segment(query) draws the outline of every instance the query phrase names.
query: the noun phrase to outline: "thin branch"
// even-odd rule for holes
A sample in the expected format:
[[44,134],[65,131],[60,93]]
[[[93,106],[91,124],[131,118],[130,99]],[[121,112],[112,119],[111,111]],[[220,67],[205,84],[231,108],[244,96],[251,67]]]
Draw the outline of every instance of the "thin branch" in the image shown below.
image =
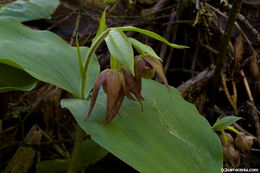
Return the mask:
[[228,19],[223,37],[221,45],[221,47],[219,55],[216,61],[216,67],[212,83],[212,98],[213,104],[216,100],[216,96],[215,94],[218,89],[221,78],[221,72],[223,68],[226,59],[226,55],[228,50],[228,45],[230,41],[231,36],[234,26],[235,21],[237,18],[238,14],[240,11],[242,3],[242,0],[234,0],[233,3],[231,11]]

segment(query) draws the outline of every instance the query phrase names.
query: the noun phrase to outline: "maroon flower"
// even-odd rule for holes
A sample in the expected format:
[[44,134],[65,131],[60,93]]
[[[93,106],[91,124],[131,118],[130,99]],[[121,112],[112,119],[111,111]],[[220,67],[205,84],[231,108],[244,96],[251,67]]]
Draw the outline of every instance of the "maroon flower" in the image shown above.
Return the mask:
[[156,71],[158,75],[160,77],[170,93],[170,88],[165,74],[164,69],[159,59],[155,58],[154,57],[149,55],[145,55],[145,56],[140,55],[135,57],[135,77],[137,82],[140,83],[141,83],[141,79],[142,77],[147,78],[152,78],[154,75]]
[[170,92],[170,90],[164,71],[163,67],[160,61],[157,59],[147,55],[148,56],[139,56],[135,57],[135,76],[133,76],[131,72],[123,67],[122,66],[120,70],[116,69],[107,69],[100,73],[95,83],[92,93],[91,101],[89,111],[85,120],[90,116],[93,110],[101,85],[102,85],[104,90],[107,95],[107,109],[105,121],[108,123],[113,120],[116,115],[119,114],[119,110],[125,96],[132,100],[139,102],[143,111],[142,102],[144,98],[141,93],[141,83],[142,77],[148,78],[152,78],[156,72],[162,79],[165,85]]
[[[116,70],[108,69],[107,69],[102,72],[101,72],[96,81],[93,90],[91,99],[90,108],[87,116],[85,120],[90,116],[95,104],[101,85],[102,85],[104,90],[107,95],[107,109],[105,121],[108,123],[109,122],[117,115],[120,107],[126,95],[129,99],[141,102],[143,98],[140,93],[141,91],[137,85],[135,79],[129,71],[125,69]],[[130,94],[132,93],[136,98],[135,98]]]

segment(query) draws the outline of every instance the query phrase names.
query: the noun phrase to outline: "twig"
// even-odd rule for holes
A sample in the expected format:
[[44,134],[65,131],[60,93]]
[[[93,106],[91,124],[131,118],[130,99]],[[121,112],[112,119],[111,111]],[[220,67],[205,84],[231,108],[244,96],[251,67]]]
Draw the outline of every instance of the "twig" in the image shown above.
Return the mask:
[[[165,31],[164,38],[167,40],[169,40],[172,32],[171,32],[173,29],[173,24],[169,23],[167,26],[166,33]],[[162,44],[160,54],[159,54],[162,59],[163,60],[164,60],[167,50],[167,46],[166,44]],[[172,11],[170,19],[170,21],[173,21],[175,19],[176,15],[177,14],[173,11]]]
[[69,139],[61,139],[52,141],[42,142],[38,143],[40,144],[34,144],[23,141],[17,142],[13,142],[12,144],[12,142],[7,145],[3,146],[0,147],[0,151],[3,150],[4,150],[8,148],[20,146],[37,147],[35,148],[42,147],[47,147],[51,145],[58,144],[69,143],[73,143],[75,139],[71,138]]
[[[54,144],[54,147],[59,154],[63,157],[68,159],[70,156],[70,154],[62,149],[58,144]],[[44,137],[50,142],[54,141],[53,140],[51,136],[49,135],[38,126],[38,128],[41,132]]]
[[200,93],[200,91],[197,91],[199,89],[199,90],[201,90],[207,86],[210,80],[210,78],[212,78],[215,68],[216,67],[212,67],[211,69],[208,68],[201,72],[197,75],[192,78],[181,85],[177,87],[177,90],[181,93],[183,97],[185,97],[189,94],[191,94],[190,90],[191,91],[195,92],[194,88],[198,88],[197,90],[196,91]]
[[[252,66],[253,64],[253,68],[250,68],[253,70],[255,71],[252,71],[254,77],[260,84],[259,79],[260,74],[259,71],[260,71],[258,66],[256,65],[257,61],[257,54],[250,41],[247,36],[243,31],[237,22],[235,22],[235,25],[239,31],[240,31],[243,36],[247,41],[251,50],[252,55],[250,59],[251,61]],[[206,5],[222,16],[226,18],[228,17],[217,9],[210,5],[211,4],[206,3]],[[223,29],[219,28],[221,32],[223,31],[221,30]],[[259,83],[259,87],[260,89],[260,85]],[[240,13],[239,14],[240,16]]]
[[108,13],[112,13],[116,7],[117,7],[121,0],[117,0],[116,3],[114,3],[112,7],[108,10]]
[[199,41],[200,43],[200,29],[198,29],[197,38],[195,52],[193,58],[191,67],[192,73],[192,78],[195,74],[195,69],[198,56],[200,46]]
[[194,72],[195,75],[199,74],[201,72],[197,71],[192,71],[191,69],[179,68],[170,68],[169,67],[168,72],[181,72],[188,73],[192,74]]
[[[168,24],[164,37],[165,37],[168,41],[173,34],[173,39],[174,41],[176,37],[176,33],[178,29],[178,25],[174,27],[173,28],[173,24]],[[162,44],[160,53],[160,58],[161,56],[162,60],[164,60],[166,55],[167,49],[167,45],[163,44]],[[174,21],[172,20],[177,19],[179,18],[176,18],[176,14],[175,11],[172,11],[170,19],[170,21]],[[165,73],[167,73],[168,69],[168,67],[166,67],[167,66],[169,66],[168,63],[169,60],[167,59],[166,63],[165,67]],[[156,75],[155,80],[161,82],[161,80],[158,75]],[[170,32],[173,30],[174,30],[174,33]],[[172,52],[171,48],[170,51]],[[169,56],[167,57],[169,58]]]
[[[244,26],[248,27],[249,30],[250,28],[251,33],[258,42],[260,42],[260,34],[250,23],[243,15],[239,13],[238,18],[238,20],[242,23],[243,23]],[[231,6],[229,3],[228,7],[231,8]]]
[[94,35],[96,32],[94,29],[87,37],[83,40],[81,45],[83,46],[87,44]]
[[253,102],[248,102],[248,103],[260,116],[260,112],[255,105],[256,104],[251,103]]
[[260,114],[260,113],[258,109],[256,107],[254,103],[255,102],[248,102],[250,101],[246,102],[252,107],[251,111],[252,117],[253,118],[256,130],[257,137],[260,139],[260,123],[258,114],[259,116]]
[[230,94],[226,84],[226,78],[222,70],[221,75],[221,82],[226,96],[229,102],[233,108],[235,112],[236,115],[238,115],[237,107],[236,103],[237,97],[235,83],[232,81],[234,95],[232,97]]
[[193,24],[194,20],[177,20],[173,21],[170,21],[166,23],[161,24],[163,25],[174,24]]
[[223,68],[226,57],[226,56],[228,49],[228,43],[229,45],[231,35],[234,27],[234,23],[240,11],[242,2],[241,0],[234,0],[233,3],[231,11],[227,22],[224,34],[221,45],[219,56],[216,61],[216,67],[212,83],[212,100],[214,104],[216,97],[216,95],[215,94],[218,89],[219,84],[221,76],[221,72]]
[[[10,161],[4,171],[4,173],[27,173],[30,169],[33,163],[36,152],[37,151],[33,148],[32,147],[20,146],[17,150],[15,154]],[[26,136],[24,140],[27,143],[32,143],[37,144],[40,142],[41,138],[41,133],[34,124]]]
[[201,41],[200,40],[200,45],[205,48],[209,51],[216,55],[219,54],[219,51],[218,51],[211,47],[207,44],[205,44]]
[[254,136],[254,135],[247,131],[239,125],[236,123],[232,124],[234,125],[236,129],[240,131],[245,133],[246,134],[250,136]]
[[81,16],[79,11],[77,14],[77,16],[74,29],[73,32],[73,33],[70,40],[70,45],[73,45],[74,40],[78,29],[79,27],[80,20]]
[[243,80],[246,90],[249,100],[249,101],[254,102],[254,99],[253,99],[251,91],[246,77],[242,68],[240,71],[241,77],[242,75]]
[[47,30],[51,30],[53,28],[57,25],[63,22],[68,19],[74,14],[75,14],[76,11],[73,11],[66,16],[60,20],[59,21],[48,28],[47,29]]

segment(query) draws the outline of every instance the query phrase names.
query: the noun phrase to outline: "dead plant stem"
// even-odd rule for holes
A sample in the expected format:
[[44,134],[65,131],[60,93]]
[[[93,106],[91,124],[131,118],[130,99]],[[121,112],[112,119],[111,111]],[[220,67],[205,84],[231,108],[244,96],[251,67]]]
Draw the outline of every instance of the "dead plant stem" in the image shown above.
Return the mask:
[[241,8],[242,2],[242,0],[234,0],[233,3],[231,11],[228,19],[223,37],[222,41],[219,55],[216,61],[216,67],[212,83],[212,100],[213,104],[215,103],[216,99],[216,95],[221,79],[221,72],[224,66],[225,60],[226,60],[226,56],[228,49],[231,36],[234,26],[235,20],[236,20]]

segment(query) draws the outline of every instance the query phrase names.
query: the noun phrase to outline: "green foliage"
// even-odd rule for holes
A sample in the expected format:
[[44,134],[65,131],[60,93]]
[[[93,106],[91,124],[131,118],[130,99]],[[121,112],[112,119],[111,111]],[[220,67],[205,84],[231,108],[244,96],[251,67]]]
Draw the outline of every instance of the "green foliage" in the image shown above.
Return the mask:
[[5,92],[15,90],[19,90],[28,91],[34,88],[37,83],[37,81],[36,79],[32,77],[27,73],[22,70],[9,66],[5,64],[0,63],[0,92]]
[[109,151],[113,154],[141,172],[176,172],[180,173],[195,172],[202,172],[207,173],[219,172],[222,167],[222,151],[220,142],[217,136],[211,128],[208,122],[199,114],[194,106],[183,99],[176,89],[172,88],[172,92],[171,97],[163,85],[150,80],[145,80],[143,83],[143,94],[144,98],[143,107],[144,111],[142,112],[139,104],[128,99],[124,101],[120,111],[121,116],[114,119],[111,123],[107,124],[104,122],[104,118],[106,110],[106,94],[99,95],[93,114],[85,123],[84,119],[89,107],[89,101],[71,99],[69,100],[62,100],[61,105],[69,109],[79,124],[87,133],[91,135],[93,140]]
[[[35,78],[52,84],[62,88],[74,95],[76,97],[80,97],[81,88],[80,90],[81,78],[78,66],[77,53],[76,49],[70,46],[58,36],[48,31],[35,31],[24,26],[15,19],[7,18],[0,18],[1,27],[0,28],[0,62],[13,66],[14,66],[14,62],[20,66],[29,74]],[[96,57],[93,53],[90,63],[91,64],[88,71],[85,92],[89,93],[99,73],[99,65]],[[86,54],[89,48],[81,48],[81,54]]]
[[225,129],[227,127],[231,125],[237,121],[243,118],[239,117],[233,116],[225,116],[227,117],[220,118],[219,117],[213,126],[212,125],[213,130],[217,131],[221,131]]
[[134,53],[131,44],[125,34],[120,30],[116,29],[112,29],[109,33],[107,37],[105,39],[107,46],[112,56],[116,59],[133,74],[134,74]]
[[106,22],[105,17],[106,19],[106,11],[108,7],[104,10],[104,11],[101,17],[100,23],[99,26],[97,33],[93,39],[92,42],[92,45],[100,35],[107,29]]
[[22,22],[34,20],[43,19],[41,18],[50,19],[51,17],[51,15],[59,5],[59,0],[36,0],[24,1],[20,0],[22,1],[15,1],[2,6],[1,5],[0,12],[0,17],[13,17],[17,19]]
[[56,9],[59,5],[60,4],[60,0],[29,0],[29,2],[39,6],[46,9],[47,11],[48,9],[49,14],[50,14],[54,13]]
[[138,28],[131,26],[124,26],[126,27],[121,27],[119,28],[123,31],[135,31],[148,36],[160,41],[166,44],[171,47],[179,49],[189,48],[188,46],[184,46],[171,43],[166,40],[166,39],[159,35],[153,32],[143,29]]
[[144,44],[133,38],[128,38],[128,39],[131,43],[132,45],[138,52],[139,53],[142,55],[143,55],[147,54],[152,56],[160,60],[162,59],[154,52],[154,50],[149,46]]
[[[108,153],[105,149],[101,147],[92,140],[90,139],[89,139],[82,142],[82,149],[80,153],[78,165],[79,168],[85,168],[92,164],[93,164],[105,157]],[[36,167],[36,172],[39,173],[53,173],[65,171],[64,172],[68,169],[69,160],[65,159],[56,159],[54,160],[48,160],[40,162]]]

